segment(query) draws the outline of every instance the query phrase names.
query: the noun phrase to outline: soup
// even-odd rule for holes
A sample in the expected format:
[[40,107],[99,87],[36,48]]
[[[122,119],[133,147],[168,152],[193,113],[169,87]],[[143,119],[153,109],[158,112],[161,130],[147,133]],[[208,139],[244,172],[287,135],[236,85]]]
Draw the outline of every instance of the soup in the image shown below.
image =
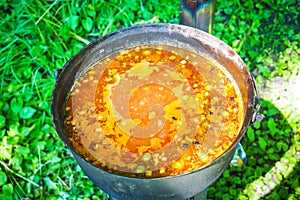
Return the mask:
[[79,76],[70,93],[65,109],[65,123],[69,139],[74,149],[89,162],[98,167],[112,173],[134,177],[157,177],[177,175],[195,170],[211,162],[224,153],[235,140],[241,128],[244,117],[242,101],[239,90],[230,74],[221,66],[203,55],[193,53],[183,49],[164,45],[149,45],[121,51],[104,59],[90,67]]

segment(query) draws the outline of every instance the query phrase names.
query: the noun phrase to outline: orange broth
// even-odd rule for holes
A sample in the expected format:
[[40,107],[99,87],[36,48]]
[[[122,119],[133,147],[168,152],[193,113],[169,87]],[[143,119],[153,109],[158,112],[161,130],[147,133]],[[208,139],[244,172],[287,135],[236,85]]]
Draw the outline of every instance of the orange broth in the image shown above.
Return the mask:
[[75,150],[91,163],[96,166],[109,172],[132,177],[155,177],[170,176],[192,171],[213,161],[227,150],[235,140],[240,130],[244,117],[241,97],[238,89],[232,77],[221,66],[202,55],[192,53],[183,49],[162,45],[150,45],[121,51],[103,60],[92,66],[78,78],[71,92],[65,108],[66,119],[65,123],[70,141]]

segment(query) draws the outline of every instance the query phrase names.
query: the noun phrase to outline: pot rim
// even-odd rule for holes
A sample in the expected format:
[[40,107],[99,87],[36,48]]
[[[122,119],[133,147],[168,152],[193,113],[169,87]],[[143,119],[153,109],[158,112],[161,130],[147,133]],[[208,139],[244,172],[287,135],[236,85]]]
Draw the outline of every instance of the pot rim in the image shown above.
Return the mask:
[[[92,42],[85,47],[72,57],[63,67],[57,78],[54,88],[52,96],[51,109],[52,118],[54,126],[58,134],[64,143],[72,152],[77,154],[80,158],[84,160],[90,165],[102,171],[110,174],[116,176],[132,179],[167,179],[176,177],[185,176],[196,173],[213,165],[217,164],[222,160],[223,156],[235,148],[240,141],[250,123],[252,114],[254,107],[254,94],[252,99],[248,99],[248,103],[247,108],[245,107],[246,111],[242,125],[238,135],[234,141],[229,148],[224,151],[221,155],[211,162],[204,165],[195,170],[175,175],[170,176],[154,177],[133,177],[117,174],[112,173],[97,167],[89,162],[79,153],[76,150],[69,142],[65,132],[58,126],[65,123],[59,121],[59,116],[56,110],[57,94],[59,93],[61,80],[66,74],[69,67],[75,62],[86,56],[88,56],[93,50],[96,46],[109,39],[112,39],[116,36],[140,29],[143,31],[147,31],[157,29],[164,29],[171,33],[179,33],[185,36],[190,37],[196,40],[197,38],[209,45],[214,46],[221,46],[226,48],[220,49],[222,53],[223,52],[227,51],[227,54],[234,58],[234,62],[237,62],[242,69],[251,77],[251,76],[245,64],[238,54],[229,46],[224,42],[210,34],[201,30],[184,25],[174,24],[159,23],[157,24],[145,24],[121,29],[101,37]],[[254,88],[254,84],[252,78],[251,78],[250,87],[249,89],[251,94],[253,94]]]

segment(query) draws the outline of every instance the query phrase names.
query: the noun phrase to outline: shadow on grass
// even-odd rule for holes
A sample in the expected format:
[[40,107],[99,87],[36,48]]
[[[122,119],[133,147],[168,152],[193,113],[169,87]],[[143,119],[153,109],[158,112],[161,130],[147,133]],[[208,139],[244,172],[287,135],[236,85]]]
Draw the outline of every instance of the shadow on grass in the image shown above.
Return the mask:
[[218,181],[213,184],[208,190],[208,199],[286,199],[290,198],[294,199],[300,197],[299,184],[299,175],[300,168],[297,162],[299,163],[299,149],[296,150],[296,136],[288,122],[283,115],[270,101],[262,100],[261,112],[267,117],[261,122],[249,127],[247,132],[241,142],[247,154],[248,161],[245,165],[238,167],[231,167],[227,169]]

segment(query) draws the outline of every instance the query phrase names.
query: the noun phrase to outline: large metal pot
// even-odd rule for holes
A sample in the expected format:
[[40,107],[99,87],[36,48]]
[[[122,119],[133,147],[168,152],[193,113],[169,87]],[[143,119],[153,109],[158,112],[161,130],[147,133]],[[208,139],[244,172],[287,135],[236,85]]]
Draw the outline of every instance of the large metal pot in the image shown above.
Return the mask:
[[[105,192],[115,199],[178,199],[180,200],[192,197],[204,190],[218,178],[229,164],[235,152],[236,147],[246,130],[255,112],[255,88],[253,80],[242,59],[228,46],[223,42],[211,35],[207,33],[194,28],[180,25],[160,24],[154,24],[152,25],[144,25],[125,29],[112,33],[97,40],[90,44],[71,59],[64,67],[58,78],[54,89],[52,103],[52,112],[54,124],[57,131],[62,140],[72,152],[75,158],[83,170],[90,179]],[[221,156],[209,164],[189,173],[173,176],[157,178],[135,178],[122,176],[109,173],[94,166],[85,160],[72,146],[67,136],[64,120],[65,115],[64,111],[66,102],[70,91],[75,81],[79,74],[92,64],[117,51],[147,44],[165,44],[186,49],[195,53],[200,52],[215,60],[227,69],[229,73],[233,76],[241,92],[244,106],[244,121],[242,127],[238,136],[230,148]]]

